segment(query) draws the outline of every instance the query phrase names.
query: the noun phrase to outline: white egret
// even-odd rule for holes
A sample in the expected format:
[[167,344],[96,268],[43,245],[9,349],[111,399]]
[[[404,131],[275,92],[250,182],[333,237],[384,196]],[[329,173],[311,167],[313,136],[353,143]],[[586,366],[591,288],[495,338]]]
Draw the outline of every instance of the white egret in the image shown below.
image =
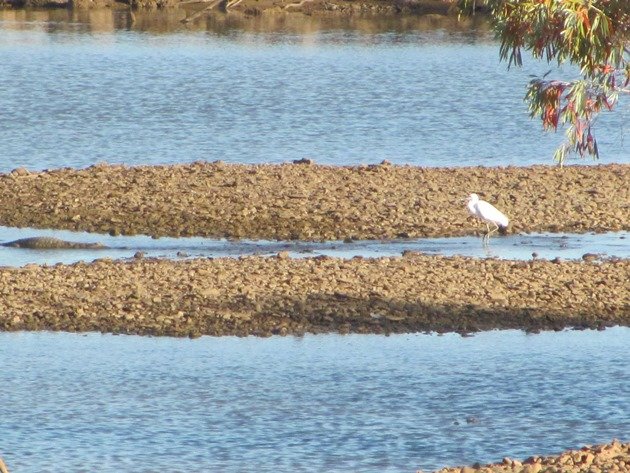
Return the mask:
[[[471,193],[467,200],[467,207],[470,213],[486,223],[487,231],[483,238],[485,242],[488,240],[491,234],[499,230],[505,230],[509,223],[508,217],[488,202],[481,200],[477,194]],[[494,225],[494,229],[490,230],[490,223]]]

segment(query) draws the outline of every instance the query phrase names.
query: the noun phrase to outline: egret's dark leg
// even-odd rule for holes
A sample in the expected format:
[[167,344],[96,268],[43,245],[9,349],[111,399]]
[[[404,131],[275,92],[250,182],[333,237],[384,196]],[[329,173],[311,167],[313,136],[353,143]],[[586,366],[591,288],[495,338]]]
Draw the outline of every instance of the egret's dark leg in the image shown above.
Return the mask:
[[493,223],[495,227],[492,231],[489,230],[487,235],[488,237],[489,238],[491,234],[497,232],[499,228],[497,224],[493,222]]
[[482,242],[485,247],[487,244],[488,235],[489,231],[489,227],[487,223],[488,222],[483,222],[485,223],[487,228],[487,232],[483,234],[482,238]]

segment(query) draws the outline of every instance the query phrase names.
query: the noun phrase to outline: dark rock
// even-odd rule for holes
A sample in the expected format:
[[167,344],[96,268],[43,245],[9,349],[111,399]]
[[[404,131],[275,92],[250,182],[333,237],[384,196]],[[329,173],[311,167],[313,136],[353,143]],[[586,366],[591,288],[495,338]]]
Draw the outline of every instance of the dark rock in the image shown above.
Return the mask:
[[277,253],[277,258],[283,260],[285,260],[290,259],[290,255],[288,251],[281,251]]
[[292,160],[293,164],[301,164],[310,165],[314,164],[314,160],[313,160],[309,158],[304,158],[297,160]]
[[19,176],[17,177],[27,176],[31,174],[26,168],[22,167],[14,169],[13,169],[10,174],[13,176]]
[[51,237],[30,237],[0,244],[1,245],[6,247],[36,249],[103,249],[107,248],[105,245],[98,243],[71,242]]

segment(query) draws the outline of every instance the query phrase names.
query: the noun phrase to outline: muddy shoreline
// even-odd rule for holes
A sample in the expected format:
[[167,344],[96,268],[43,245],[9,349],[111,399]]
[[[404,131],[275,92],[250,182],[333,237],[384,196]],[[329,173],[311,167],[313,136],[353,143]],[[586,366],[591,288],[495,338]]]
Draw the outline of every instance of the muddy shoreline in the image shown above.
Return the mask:
[[553,166],[501,167],[425,168],[385,164],[342,167],[311,164],[306,163],[274,165],[244,165],[202,162],[167,166],[94,165],[86,169],[62,169],[40,172],[18,169],[0,176],[0,225],[20,227],[51,228],[125,235],[144,234],[154,236],[193,236],[279,240],[312,240],[377,239],[475,235],[486,229],[469,216],[462,200],[472,191],[491,202],[511,218],[509,233],[544,232],[598,232],[630,230],[630,166],[620,164],[560,167]]
[[305,333],[374,333],[379,334],[434,331],[467,333],[491,329],[558,330],[566,327],[601,328],[617,325],[630,326],[630,261],[624,259],[599,262],[554,262],[542,260],[524,262],[456,257],[443,257],[409,253],[400,257],[372,259],[356,258],[349,260],[326,257],[291,259],[285,253],[272,257],[247,257],[174,261],[140,258],[128,262],[107,260],[49,267],[36,265],[0,269],[0,331],[26,330],[87,331],[168,336],[235,335],[240,336],[301,335]]

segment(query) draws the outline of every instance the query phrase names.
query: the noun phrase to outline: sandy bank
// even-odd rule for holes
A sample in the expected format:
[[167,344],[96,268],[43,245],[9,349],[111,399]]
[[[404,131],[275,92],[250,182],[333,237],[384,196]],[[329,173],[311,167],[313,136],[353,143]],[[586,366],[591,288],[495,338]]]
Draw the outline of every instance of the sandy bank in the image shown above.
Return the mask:
[[220,163],[194,163],[185,165],[132,167],[100,165],[81,170],[66,169],[32,173],[22,168],[0,176],[0,225],[78,230],[116,234],[145,234],[155,236],[193,236],[316,240],[471,235],[485,228],[469,217],[462,200],[469,193],[476,192],[505,212],[511,219],[510,232],[556,232],[617,231],[630,229],[630,165],[573,166],[562,169],[550,166],[491,168],[424,168],[386,165],[339,167],[304,164],[268,165],[231,165]]
[[551,473],[611,473],[615,472],[624,473],[630,471],[630,443],[622,443],[618,441],[614,441],[609,444],[583,447],[579,450],[570,450],[555,456],[535,456],[522,461],[506,458],[500,463],[480,466],[447,468],[442,469],[435,473],[536,473],[540,472]]
[[630,325],[630,260],[620,260],[597,263],[536,261],[522,262],[426,256],[411,253],[395,258],[341,260],[332,258],[291,259],[282,254],[277,257],[249,257],[237,259],[202,259],[179,261],[140,259],[129,262],[98,261],[94,263],[0,269],[0,330],[61,330],[185,336],[214,335],[255,335],[319,333],[326,332],[386,333],[428,331],[471,331],[515,328],[528,330],[557,329],[568,326],[595,328],[616,325]]

